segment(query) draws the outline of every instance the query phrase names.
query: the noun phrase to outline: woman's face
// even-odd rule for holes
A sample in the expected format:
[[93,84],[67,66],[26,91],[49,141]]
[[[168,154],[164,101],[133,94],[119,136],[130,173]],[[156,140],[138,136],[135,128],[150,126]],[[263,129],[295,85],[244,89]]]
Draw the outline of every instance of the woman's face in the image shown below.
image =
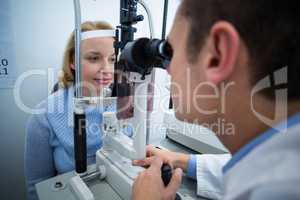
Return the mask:
[[92,38],[81,41],[81,53],[82,73],[82,77],[85,85],[84,86],[83,92],[85,96],[92,96],[99,95],[100,91],[105,87],[110,85],[113,81],[113,76],[115,57],[113,45],[114,39],[111,37],[105,37],[101,38]]

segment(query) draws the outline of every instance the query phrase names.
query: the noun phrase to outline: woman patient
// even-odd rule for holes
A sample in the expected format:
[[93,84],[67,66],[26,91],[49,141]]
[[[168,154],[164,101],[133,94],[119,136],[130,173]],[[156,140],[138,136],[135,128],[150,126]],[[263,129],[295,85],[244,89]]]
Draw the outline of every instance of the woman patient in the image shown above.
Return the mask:
[[[35,189],[35,184],[39,182],[62,173],[70,171],[75,168],[74,164],[73,121],[73,112],[74,80],[75,70],[74,59],[75,55],[74,38],[74,31],[69,38],[63,58],[62,74],[59,80],[59,90],[40,103],[37,108],[46,110],[41,114],[32,115],[27,125],[25,153],[25,173],[28,195],[28,199],[37,199],[37,195]],[[83,92],[83,96],[92,96],[99,95],[102,89],[110,85],[113,81],[113,69],[115,58],[113,45],[114,39],[112,35],[107,34],[100,37],[95,37],[96,30],[113,30],[112,26],[104,22],[86,22],[82,24],[83,35],[81,45],[82,78],[85,86]],[[87,128],[86,126],[87,136],[87,160],[88,164],[95,163],[95,152],[102,147],[101,130],[102,114],[103,108],[90,107],[86,109]]]

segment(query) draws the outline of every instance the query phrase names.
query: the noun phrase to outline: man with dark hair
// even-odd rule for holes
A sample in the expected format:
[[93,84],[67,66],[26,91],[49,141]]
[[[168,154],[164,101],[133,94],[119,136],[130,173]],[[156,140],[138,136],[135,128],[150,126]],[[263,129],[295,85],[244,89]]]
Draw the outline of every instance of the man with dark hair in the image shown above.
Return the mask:
[[[300,61],[298,57],[300,53],[300,14],[296,0],[285,1],[263,0],[183,0],[177,13],[176,18],[168,38],[173,50],[173,56],[170,64],[169,71],[172,77],[172,95],[176,117],[181,120],[193,123],[207,124],[213,130],[232,155],[231,159],[223,168],[223,193],[219,198],[228,200],[267,199],[300,199],[300,133],[300,91],[297,86],[300,82]],[[135,181],[133,189],[133,199],[173,199],[181,181],[182,170],[194,169],[197,177],[198,190],[204,180],[199,170],[205,163],[200,161],[192,162],[193,156],[158,150],[149,147],[147,155],[152,156],[140,161],[133,161],[138,165],[151,165],[148,169],[141,173]],[[168,163],[175,168],[172,178],[168,186],[164,187],[161,177],[161,169],[162,163]],[[221,129],[214,125],[220,121],[227,126]]]

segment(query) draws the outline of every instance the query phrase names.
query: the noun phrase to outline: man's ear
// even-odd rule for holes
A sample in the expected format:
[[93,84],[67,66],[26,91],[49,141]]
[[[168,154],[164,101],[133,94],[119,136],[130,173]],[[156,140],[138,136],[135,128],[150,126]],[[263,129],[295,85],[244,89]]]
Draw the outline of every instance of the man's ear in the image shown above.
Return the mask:
[[236,65],[238,57],[240,46],[240,42],[239,35],[237,31],[233,26],[233,25],[227,22],[222,21],[215,23],[211,29],[208,39],[208,49],[210,53],[210,56],[207,64],[206,73],[207,80],[215,84],[218,84],[223,81],[229,78],[232,74]]

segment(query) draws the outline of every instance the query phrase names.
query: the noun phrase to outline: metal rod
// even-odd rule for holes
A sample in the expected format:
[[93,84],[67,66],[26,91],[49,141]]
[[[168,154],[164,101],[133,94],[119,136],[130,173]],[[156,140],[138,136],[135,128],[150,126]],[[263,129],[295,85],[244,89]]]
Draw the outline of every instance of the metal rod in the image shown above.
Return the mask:
[[74,32],[75,36],[75,97],[78,98],[82,97],[81,76],[82,78],[81,67],[81,58],[80,54],[81,40],[81,14],[80,1],[78,0],[74,0],[74,5],[75,23],[75,28]]
[[84,111],[84,107],[83,102],[79,101],[83,99],[81,82],[82,78],[81,63],[81,54],[80,50],[81,46],[81,15],[80,0],[74,0],[74,4],[75,26],[74,34],[75,46],[75,93],[74,116],[74,149],[75,169],[78,174],[82,174],[86,173],[87,167],[87,152],[86,131],[86,117]]
[[148,103],[149,100],[147,100],[147,109],[146,107],[147,113],[147,121],[146,128],[147,126],[146,133],[146,145],[149,145],[150,143],[150,136],[151,132],[150,132],[152,127],[150,127],[151,125],[150,121],[151,119],[151,113],[153,112],[154,106],[154,98],[153,100],[155,89],[155,76],[156,70],[153,69],[152,73],[151,74],[151,81],[149,85],[148,86],[148,94],[146,95],[152,95],[151,99],[151,103]]
[[166,27],[167,23],[168,9],[168,0],[165,0],[164,3],[164,9],[163,18],[162,33],[162,39],[165,39],[166,37]]

